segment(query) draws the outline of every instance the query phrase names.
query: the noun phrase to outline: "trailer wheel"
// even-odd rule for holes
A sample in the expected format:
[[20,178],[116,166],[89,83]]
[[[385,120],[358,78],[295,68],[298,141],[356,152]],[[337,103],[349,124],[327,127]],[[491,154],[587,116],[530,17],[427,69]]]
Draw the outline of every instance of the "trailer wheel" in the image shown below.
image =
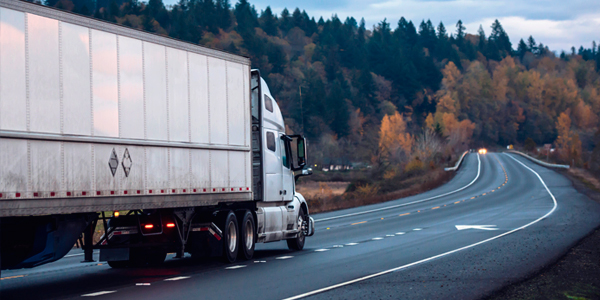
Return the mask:
[[255,221],[253,215],[250,211],[246,210],[243,215],[241,220],[240,231],[241,232],[240,237],[240,243],[242,251],[243,258],[247,260],[252,259],[254,252],[256,239],[255,226]]
[[238,249],[239,248],[238,243],[239,239],[238,234],[238,228],[239,228],[236,216],[232,211],[228,211],[225,216],[222,229],[223,235],[223,259],[228,263],[233,263],[237,259]]
[[305,211],[303,207],[299,213],[297,223],[298,221],[298,225],[299,231],[298,236],[295,238],[286,240],[288,245],[288,248],[292,250],[301,250],[304,248],[305,240],[304,230],[302,226],[306,221],[307,223],[307,217]]

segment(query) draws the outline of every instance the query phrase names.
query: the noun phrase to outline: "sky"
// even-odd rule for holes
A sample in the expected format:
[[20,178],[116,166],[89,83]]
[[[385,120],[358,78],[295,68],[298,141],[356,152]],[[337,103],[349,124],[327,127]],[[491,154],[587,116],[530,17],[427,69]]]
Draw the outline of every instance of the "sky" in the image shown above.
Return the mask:
[[[563,50],[569,52],[572,46],[590,48],[593,41],[600,42],[600,1],[596,0],[472,0],[310,0],[297,1],[290,0],[248,0],[259,12],[270,6],[274,13],[279,14],[286,6],[291,12],[298,7],[317,19],[322,16],[325,20],[335,14],[342,20],[352,15],[358,21],[363,17],[369,29],[386,18],[394,29],[401,16],[414,22],[417,27],[422,20],[430,19],[436,26],[442,20],[448,32],[455,32],[455,24],[460,18],[463,22],[467,32],[476,34],[481,24],[487,36],[491,31],[491,24],[496,18],[500,21],[510,38],[514,49],[521,38],[526,40],[531,34],[537,42],[546,45],[553,51],[559,52]],[[173,4],[178,0],[163,0],[165,4]],[[230,0],[233,5],[238,1]]]

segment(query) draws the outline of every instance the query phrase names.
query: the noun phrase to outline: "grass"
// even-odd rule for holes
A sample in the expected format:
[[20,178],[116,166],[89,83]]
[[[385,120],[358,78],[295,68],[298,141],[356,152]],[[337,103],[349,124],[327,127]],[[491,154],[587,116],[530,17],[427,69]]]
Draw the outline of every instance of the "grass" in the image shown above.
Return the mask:
[[[314,189],[320,183],[315,183],[311,184],[313,193],[304,195],[308,202],[311,213],[325,212],[330,211],[355,207],[384,202],[415,195],[435,188],[449,181],[455,173],[451,172],[446,172],[441,169],[437,169],[417,174],[413,176],[392,182],[396,189],[392,191],[381,192],[378,183],[367,183],[356,186],[354,190],[350,192],[340,193],[342,186],[348,182],[325,183],[329,188],[320,185],[324,189]],[[390,190],[388,181],[385,185],[385,190]],[[334,187],[333,189],[330,184]]]

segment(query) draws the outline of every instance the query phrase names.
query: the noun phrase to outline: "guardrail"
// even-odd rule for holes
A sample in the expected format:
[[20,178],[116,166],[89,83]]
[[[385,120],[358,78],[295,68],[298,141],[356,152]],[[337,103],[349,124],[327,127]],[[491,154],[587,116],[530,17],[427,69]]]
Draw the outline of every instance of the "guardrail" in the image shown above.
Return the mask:
[[532,157],[526,154],[519,151],[513,150],[509,150],[506,152],[518,154],[536,163],[546,167],[555,168],[560,168],[569,169],[570,167],[569,165],[553,164],[547,163]]
[[457,171],[460,166],[465,156],[469,151],[465,151],[462,155],[461,157],[454,167],[452,167],[444,168],[445,171]]

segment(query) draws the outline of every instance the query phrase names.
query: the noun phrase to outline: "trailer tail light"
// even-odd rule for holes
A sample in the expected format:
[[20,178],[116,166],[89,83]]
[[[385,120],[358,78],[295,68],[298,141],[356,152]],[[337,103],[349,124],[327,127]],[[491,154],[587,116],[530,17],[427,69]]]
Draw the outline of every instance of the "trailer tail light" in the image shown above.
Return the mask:
[[113,217],[117,218],[118,217],[120,216],[120,212],[118,211],[114,211],[113,213]]
[[155,226],[152,224],[147,224],[143,226],[145,227],[143,228],[147,229],[151,229]]
[[175,226],[175,224],[173,223],[167,223],[166,226],[168,228],[174,228]]

